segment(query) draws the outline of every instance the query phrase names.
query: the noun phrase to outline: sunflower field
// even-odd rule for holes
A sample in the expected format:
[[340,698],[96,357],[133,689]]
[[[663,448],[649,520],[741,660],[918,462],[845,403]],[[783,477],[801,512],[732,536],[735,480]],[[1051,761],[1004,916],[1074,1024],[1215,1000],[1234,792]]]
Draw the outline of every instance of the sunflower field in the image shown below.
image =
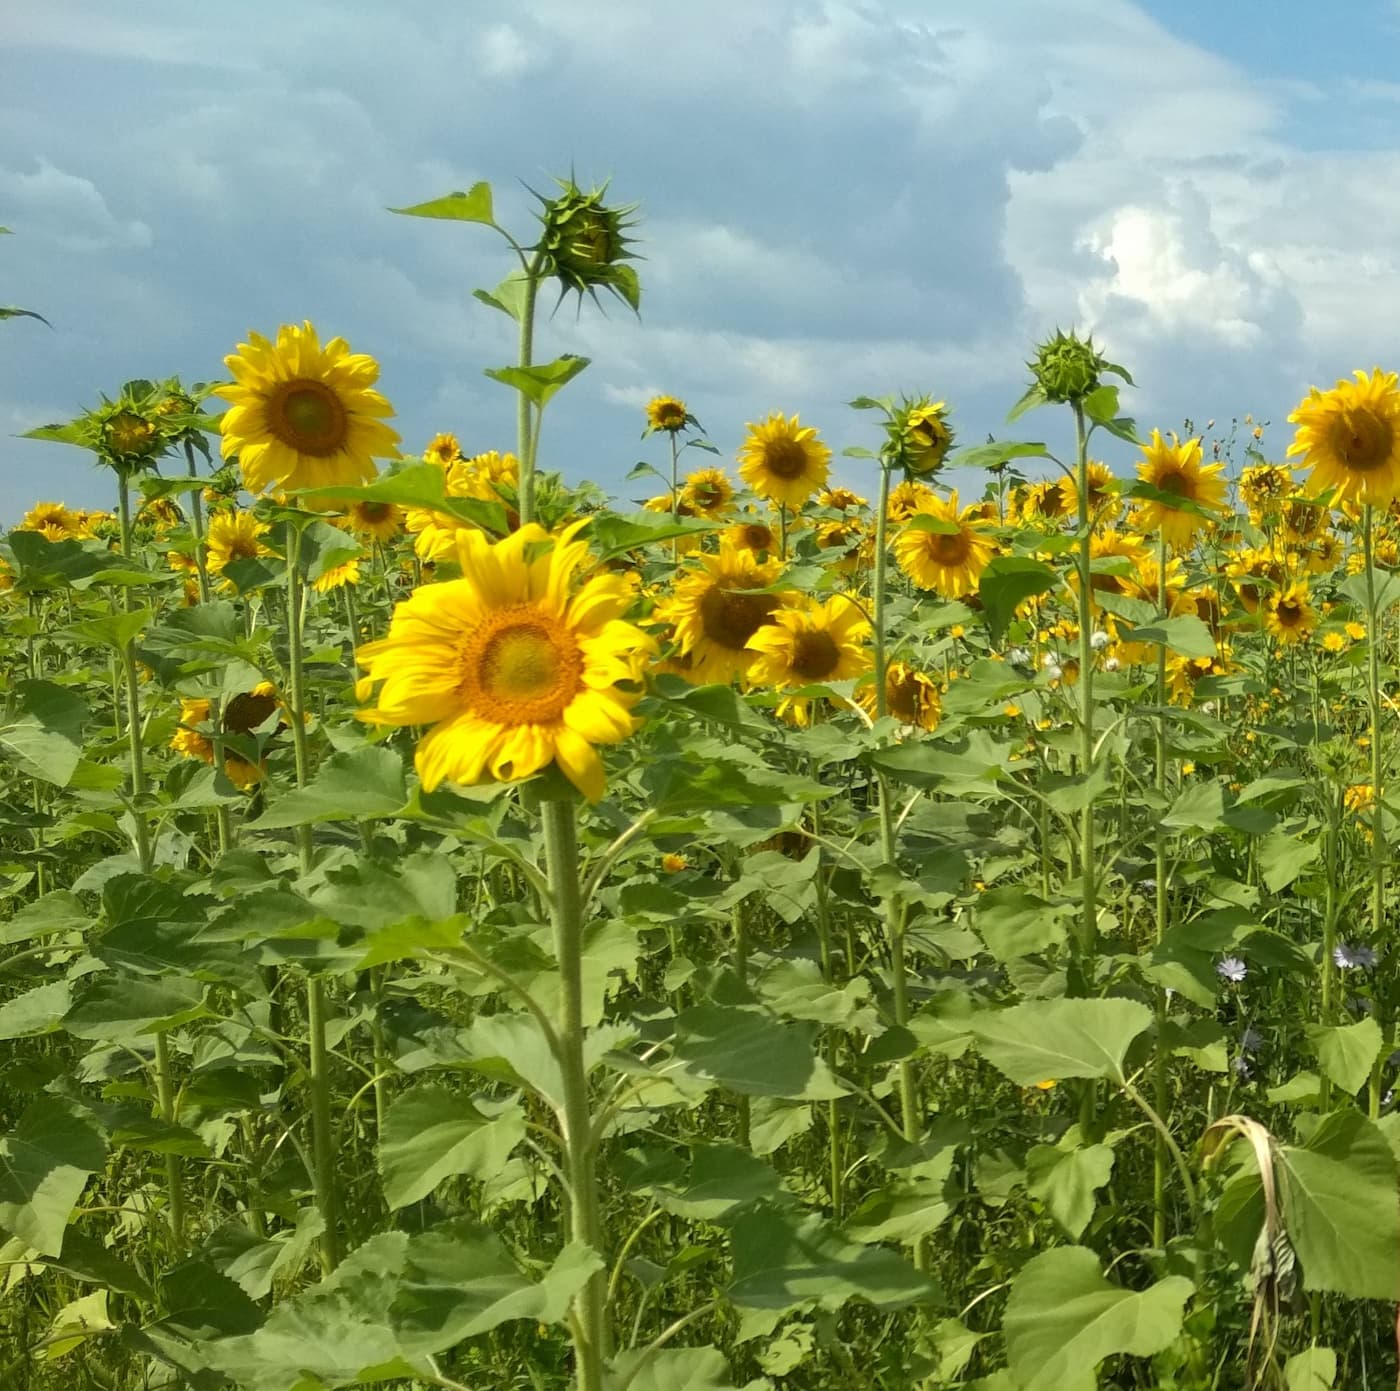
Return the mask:
[[[818,426],[775,408],[727,461],[679,395],[651,400],[626,500],[546,467],[568,449],[541,427],[551,399],[589,364],[541,350],[556,299],[639,305],[629,209],[565,180],[522,238],[497,224],[487,184],[399,211],[501,236],[508,274],[476,300],[519,328],[518,361],[487,371],[519,401],[516,438],[402,450],[375,359],[303,322],[247,334],[212,382],[134,381],[32,436],[89,452],[110,485],[110,513],[39,499],[0,541],[0,1383],[5,1391],[308,1391],[357,1386],[474,1391],[895,1391],[1393,1387],[1400,1297],[1400,963],[1395,940],[1400,569],[1400,380],[1378,368],[1305,392],[1277,448],[1261,424],[1141,431],[1122,409],[1133,379],[1089,338],[1058,331],[1037,348],[1006,439],[959,446],[954,406],[929,394],[855,398],[869,443],[836,461]],[[1042,419],[1073,438],[1062,458],[1034,437]]]

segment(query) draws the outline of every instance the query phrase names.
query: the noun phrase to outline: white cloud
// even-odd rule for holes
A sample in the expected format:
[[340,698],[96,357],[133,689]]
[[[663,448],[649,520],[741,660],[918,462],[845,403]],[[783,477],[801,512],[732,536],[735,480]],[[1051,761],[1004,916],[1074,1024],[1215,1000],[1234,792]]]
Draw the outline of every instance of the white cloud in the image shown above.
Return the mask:
[[7,217],[28,235],[42,237],[62,248],[83,252],[148,248],[153,240],[150,227],[140,220],[121,220],[113,214],[103,194],[90,179],[66,172],[40,157],[33,173],[0,167],[0,207],[5,208]]

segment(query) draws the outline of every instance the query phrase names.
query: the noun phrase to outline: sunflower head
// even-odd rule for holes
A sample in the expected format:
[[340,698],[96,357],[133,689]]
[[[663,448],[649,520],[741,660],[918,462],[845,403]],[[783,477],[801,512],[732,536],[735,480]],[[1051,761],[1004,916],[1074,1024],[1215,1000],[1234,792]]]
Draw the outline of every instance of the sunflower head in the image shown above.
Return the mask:
[[1288,419],[1299,428],[1287,455],[1301,455],[1303,465],[1311,468],[1309,489],[1314,495],[1330,489],[1334,502],[1348,501],[1363,505],[1385,505],[1400,492],[1400,381],[1395,373],[1382,373],[1378,367],[1369,374],[1358,370],[1354,382],[1342,380],[1325,393],[1314,388]]
[[1318,625],[1318,614],[1311,604],[1309,589],[1305,581],[1295,581],[1282,587],[1265,601],[1263,622],[1265,630],[1282,645],[1287,646],[1305,642]]
[[382,543],[392,540],[404,528],[404,510],[396,504],[370,500],[358,500],[348,506],[345,523],[353,533]]
[[633,601],[633,587],[621,576],[596,572],[578,587],[574,578],[588,560],[588,545],[577,537],[581,521],[554,537],[533,523],[494,543],[477,530],[459,536],[460,579],[425,585],[396,607],[387,638],[360,648],[357,660],[367,669],[366,692],[378,687],[377,704],[361,716],[375,724],[431,726],[418,744],[414,761],[425,790],[447,781],[470,785],[485,781],[516,781],[554,765],[592,801],[604,793],[605,773],[596,745],[622,742],[638,725],[631,711],[639,698],[644,662],[655,644],[622,617]]
[[796,510],[814,493],[825,485],[830,470],[831,450],[818,437],[815,427],[801,426],[797,414],[789,418],[777,411],[761,423],[748,425],[748,434],[739,452],[741,476],[754,492],[774,505]]
[[680,399],[667,395],[658,395],[650,400],[646,406],[647,426],[645,434],[664,431],[674,435],[684,430],[691,419],[685,403]]
[[735,489],[722,468],[702,468],[687,475],[681,494],[681,504],[689,507],[692,514],[713,520],[723,515],[734,503]]
[[337,337],[324,344],[309,321],[300,326],[283,325],[274,343],[256,333],[224,362],[235,381],[217,390],[231,405],[221,419],[223,457],[237,458],[247,490],[256,495],[327,486],[362,485],[375,477],[375,457],[397,458],[399,435],[383,422],[394,413],[387,400],[372,387],[380,370],[372,357],[351,353],[346,341]]
[[423,451],[423,459],[445,469],[452,464],[464,457],[459,441],[455,435],[447,432],[441,432],[435,435]]
[[609,290],[635,310],[640,306],[640,286],[635,271],[625,262],[635,258],[628,248],[632,241],[625,235],[635,223],[630,220],[639,205],[610,205],[605,201],[607,185],[586,192],[571,179],[556,181],[561,192],[552,199],[541,198],[542,236],[537,248],[546,255],[549,271],[561,284],[561,295],[571,291],[596,297],[599,288]]
[[1225,483],[1222,477],[1223,463],[1203,464],[1200,438],[1182,441],[1173,433],[1169,444],[1155,428],[1150,443],[1141,446],[1144,457],[1138,466],[1139,483],[1144,486],[1136,495],[1140,498],[1135,518],[1137,526],[1144,532],[1161,531],[1169,545],[1179,548],[1188,546],[1196,533],[1225,511]]
[[1047,402],[1079,404],[1101,384],[1101,375],[1110,371],[1125,375],[1098,352],[1092,341],[1092,335],[1081,341],[1073,331],[1067,335],[1057,329],[1055,335],[1038,346],[1035,357],[1028,365],[1033,375],[1035,384]]
[[911,516],[894,541],[894,551],[900,567],[921,588],[934,591],[946,598],[960,598],[972,592],[995,551],[995,545],[986,535],[987,522],[970,508],[959,510],[958,496],[955,490],[947,500],[934,497]]
[[947,409],[944,402],[921,397],[905,400],[899,408],[891,412],[886,428],[888,437],[887,456],[893,466],[901,468],[911,477],[927,477],[937,472],[944,462],[953,442],[953,433],[947,422]]

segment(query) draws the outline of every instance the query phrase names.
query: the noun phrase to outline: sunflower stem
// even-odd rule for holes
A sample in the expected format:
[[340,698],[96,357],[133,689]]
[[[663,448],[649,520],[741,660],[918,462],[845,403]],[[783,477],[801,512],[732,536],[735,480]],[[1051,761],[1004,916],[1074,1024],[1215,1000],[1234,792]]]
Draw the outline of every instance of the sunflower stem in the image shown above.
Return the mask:
[[[1378,945],[1385,940],[1385,902],[1387,849],[1384,819],[1384,761],[1382,743],[1380,665],[1380,638],[1382,626],[1376,595],[1373,531],[1373,506],[1368,502],[1363,508],[1363,538],[1367,625],[1367,695],[1368,699],[1372,796],[1371,826],[1372,840],[1370,902],[1371,938]],[[1379,1116],[1383,1086],[1383,1065],[1389,1054],[1393,1028],[1387,1012],[1380,1020],[1384,1043],[1371,1073],[1369,1092],[1369,1114],[1373,1119]],[[1378,997],[1378,1013],[1386,1008]]]
[[[532,402],[524,392],[519,392],[517,423],[517,453],[519,473],[518,506],[520,525],[525,526],[535,521],[535,447],[537,440],[538,420],[532,416]],[[538,251],[526,268],[524,297],[519,323],[518,367],[529,368],[532,364],[536,305],[543,264],[543,253]]]
[[[138,860],[142,874],[150,873],[155,859],[142,806],[147,792],[143,747],[139,677],[132,638],[120,644],[120,660],[125,680],[132,801],[131,814]],[[164,1164],[168,1194],[167,1223],[172,1250],[178,1255],[184,1249],[185,1209],[181,1167],[178,1155],[166,1154]],[[167,1038],[163,1032],[155,1035],[153,1066],[159,1115],[164,1123],[174,1126],[176,1118],[175,1093]],[[132,519],[126,470],[117,469],[121,554],[129,560],[132,554]],[[123,609],[129,613],[133,608],[132,587],[123,587]]]
[[[1079,507],[1079,560],[1080,576],[1079,614],[1080,774],[1088,784],[1092,776],[1095,744],[1094,728],[1092,621],[1092,519],[1085,418],[1082,404],[1073,402],[1076,438],[1076,478]],[[1095,830],[1093,796],[1087,794],[1081,814],[1080,850],[1081,892],[1080,961],[1084,989],[1087,994],[1092,986],[1098,921],[1094,837]]]
[[[1165,714],[1167,696],[1165,644],[1159,644],[1157,653],[1156,696],[1158,711],[1156,726],[1155,786],[1162,812],[1166,809],[1168,747]],[[1159,985],[1155,991],[1156,1039],[1153,1063],[1154,1105],[1157,1114],[1165,1119],[1167,1113],[1169,1084],[1167,1051],[1163,1042],[1167,1020],[1167,996],[1165,988]],[[1161,1134],[1156,1132],[1154,1147],[1153,1202],[1153,1245],[1159,1249],[1164,1248],[1166,1239],[1167,1181],[1170,1157]],[[1159,817],[1155,829],[1155,941],[1160,947],[1167,931],[1167,833]],[[1157,560],[1161,586],[1159,607],[1164,620],[1167,616],[1166,589],[1167,544],[1164,531],[1159,529],[1157,540]]]
[[[557,1058],[562,1078],[562,1104],[557,1114],[563,1139],[571,1240],[604,1255],[596,1167],[596,1144],[593,1136],[584,1045],[582,958],[583,901],[574,804],[566,801],[545,801],[542,808],[546,869],[550,885],[549,903],[557,965],[561,981],[560,1016],[557,1031]],[[606,1308],[606,1269],[595,1272],[574,1298],[572,1327],[577,1391],[601,1391],[604,1362],[609,1354]]]
[[[313,1183],[316,1203],[325,1227],[319,1252],[324,1273],[330,1273],[340,1262],[337,1194],[326,1027],[326,1004],[322,980],[312,975],[306,985],[306,1010],[308,1034],[308,1086],[311,1104]],[[288,706],[292,728],[297,788],[305,787],[309,779],[309,754],[305,723],[305,688],[303,658],[303,613],[304,593],[300,572],[302,532],[298,521],[289,522],[287,565]],[[307,876],[313,868],[314,852],[310,826],[299,826],[297,834],[301,875]]]

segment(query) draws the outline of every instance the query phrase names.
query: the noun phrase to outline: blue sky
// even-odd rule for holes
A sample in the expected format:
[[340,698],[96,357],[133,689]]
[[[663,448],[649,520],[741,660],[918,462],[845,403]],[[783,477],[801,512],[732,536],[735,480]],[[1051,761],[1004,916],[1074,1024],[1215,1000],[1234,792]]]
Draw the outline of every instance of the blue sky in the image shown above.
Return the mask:
[[[1002,426],[1036,339],[1058,325],[1087,327],[1139,382],[1124,402],[1145,429],[1251,413],[1274,422],[1265,443],[1282,453],[1288,412],[1304,390],[1361,366],[1400,364],[1392,325],[1400,320],[1400,30],[1392,6],[1287,4],[1124,3],[1120,0],[711,0],[704,6],[566,0],[242,1],[236,6],[51,0],[10,13],[0,108],[0,225],[0,299],[41,310],[55,325],[0,324],[0,522],[42,497],[105,504],[106,483],[78,452],[13,438],[27,427],[72,414],[133,375],[214,379],[241,336],[304,317],[377,357],[408,449],[446,428],[472,448],[511,447],[511,396],[480,371],[512,359],[511,324],[469,296],[505,273],[503,246],[485,229],[395,218],[384,210],[489,179],[507,225],[531,236],[529,194],[571,168],[641,205],[643,314],[564,307],[542,327],[540,353],[584,352],[594,364],[550,406],[541,462],[629,495],[624,473],[660,448],[639,443],[642,403],[660,389],[682,395],[731,459],[747,421],[796,410],[836,447],[871,441],[871,422],[843,404],[855,395],[925,390],[949,401],[962,443],[995,433],[1063,439],[1054,418]],[[1126,473],[1134,451],[1115,442],[1106,457]],[[844,461],[846,480],[869,487],[862,464]]]

